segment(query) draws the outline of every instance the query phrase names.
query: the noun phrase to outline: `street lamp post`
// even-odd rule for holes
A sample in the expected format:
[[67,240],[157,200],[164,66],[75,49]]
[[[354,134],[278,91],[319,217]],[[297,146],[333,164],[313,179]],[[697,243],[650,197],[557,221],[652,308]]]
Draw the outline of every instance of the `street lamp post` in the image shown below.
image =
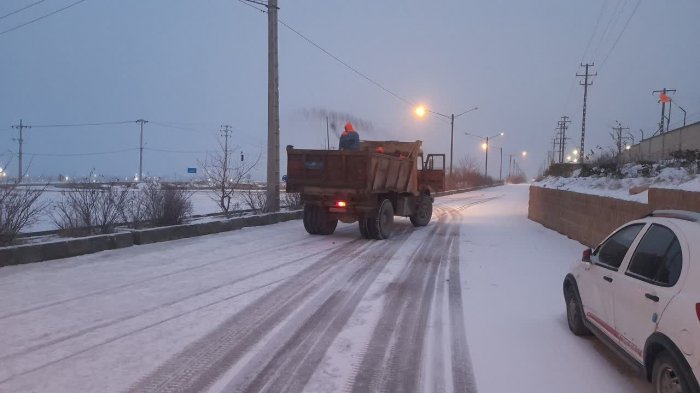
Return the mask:
[[450,165],[449,174],[452,175],[453,161],[453,155],[454,133],[454,123],[455,119],[465,114],[473,111],[478,110],[478,107],[471,108],[457,115],[453,114],[449,115],[450,116],[429,109],[423,106],[418,106],[415,110],[416,115],[421,118],[425,116],[428,112],[445,118],[449,119],[451,124],[451,129],[450,152]]
[[475,137],[481,139],[485,141],[486,142],[482,144],[482,147],[485,151],[485,177],[488,177],[488,160],[489,140],[491,138],[496,138],[494,137],[504,136],[504,133],[502,132],[498,134],[490,136],[484,137],[466,132],[464,134],[466,135]]

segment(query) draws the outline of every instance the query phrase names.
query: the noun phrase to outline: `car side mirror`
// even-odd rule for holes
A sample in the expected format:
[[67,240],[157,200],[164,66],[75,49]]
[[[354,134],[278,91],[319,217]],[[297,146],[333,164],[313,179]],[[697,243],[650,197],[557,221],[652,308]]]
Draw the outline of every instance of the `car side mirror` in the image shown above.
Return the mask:
[[584,250],[582,256],[582,262],[591,263],[591,259],[592,249],[590,248],[588,248]]

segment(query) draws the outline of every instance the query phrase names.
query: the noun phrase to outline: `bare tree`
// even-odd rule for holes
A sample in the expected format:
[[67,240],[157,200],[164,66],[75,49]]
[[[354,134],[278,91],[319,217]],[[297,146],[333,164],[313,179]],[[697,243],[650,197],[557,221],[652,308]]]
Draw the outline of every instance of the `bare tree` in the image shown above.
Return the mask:
[[452,175],[447,177],[448,188],[463,188],[484,185],[492,183],[494,181],[489,177],[485,177],[475,160],[468,156],[464,156],[459,160],[459,164],[454,169]]
[[235,192],[243,182],[246,177],[257,165],[261,157],[260,153],[255,160],[248,162],[242,160],[236,165],[231,158],[232,151],[229,150],[225,144],[220,141],[219,143],[221,151],[209,155],[203,164],[200,161],[200,166],[204,168],[205,173],[214,192],[212,199],[216,202],[223,213],[228,214],[235,208],[236,204],[232,202],[233,196]]
[[267,212],[266,206],[267,196],[265,191],[256,189],[249,188],[243,192],[243,196],[244,204],[255,213],[262,213]]
[[28,225],[34,223],[46,208],[49,204],[38,200],[46,188],[46,186],[37,188],[27,187],[21,187],[17,181],[0,184],[0,245],[8,245],[12,243],[20,232]]
[[114,232],[114,228],[124,216],[125,209],[129,200],[129,190],[125,187],[112,184],[104,185],[87,182],[83,183],[71,183],[68,190],[62,192],[62,200],[55,203],[52,215],[54,223],[61,229],[67,231],[72,235],[89,234],[105,234]]
[[301,208],[303,204],[303,200],[300,193],[292,193],[286,192],[283,196],[283,203],[288,209],[292,210],[296,210]]

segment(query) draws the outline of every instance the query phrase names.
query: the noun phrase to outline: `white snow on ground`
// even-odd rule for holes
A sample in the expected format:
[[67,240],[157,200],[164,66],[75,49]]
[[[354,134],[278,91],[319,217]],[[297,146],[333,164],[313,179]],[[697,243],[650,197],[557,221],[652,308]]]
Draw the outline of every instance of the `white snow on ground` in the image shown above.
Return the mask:
[[667,167],[660,170],[655,176],[645,177],[640,175],[641,165],[625,166],[622,171],[626,177],[619,179],[607,177],[559,177],[551,176],[532,184],[538,187],[557,189],[639,202],[648,203],[648,191],[637,192],[641,189],[650,188],[670,188],[691,191],[700,191],[700,176],[689,173],[687,169]]
[[652,390],[644,381],[635,375],[598,340],[573,336],[568,329],[562,291],[563,277],[579,259],[584,246],[527,219],[527,202],[528,188],[524,186],[511,186],[494,192],[503,192],[504,199],[466,210],[463,227],[461,254],[463,295],[465,304],[467,335],[479,392],[484,393],[495,392],[643,392]]
[[[61,200],[62,196],[61,192],[67,190],[54,187],[48,187],[44,193],[40,197],[38,202],[42,204],[48,204],[49,208],[44,211],[40,216],[37,221],[24,228],[23,233],[56,230],[57,228],[51,214],[51,205]],[[206,190],[193,190],[191,200],[193,207],[192,215],[203,215],[213,213],[217,213],[221,211],[214,199],[215,195],[212,191]],[[237,205],[239,209],[249,209],[244,200],[243,191],[236,191],[232,197],[232,207]]]
[[[401,245],[366,291],[304,388],[314,392],[345,391],[366,348],[387,297],[387,286],[393,283],[435,225],[461,225],[459,256],[466,337],[479,392],[643,392],[651,389],[644,380],[635,376],[596,339],[574,337],[567,328],[562,290],[563,278],[584,247],[527,219],[527,186],[508,186],[436,199],[436,209],[458,209],[461,215],[456,222],[439,223],[434,220],[427,228],[414,230],[403,218],[397,221],[398,228],[409,231],[403,241],[360,241],[356,225],[340,225],[334,236],[307,236],[300,221],[296,221],[183,240],[127,248],[56,261],[0,268],[0,392],[122,392],[192,343],[208,334],[244,307],[276,291],[295,274],[342,249],[353,255],[330,265],[314,288],[321,292],[336,288],[351,293],[353,280],[346,277],[366,260],[379,262],[389,246]],[[442,328],[439,312],[430,311],[423,367],[428,378],[450,360],[439,356],[450,352],[434,339]],[[267,338],[259,342],[244,358],[210,387],[210,391],[227,390],[234,373],[256,366],[255,361],[270,356],[266,349],[279,344]],[[273,338],[292,334],[318,299],[312,296],[294,314],[280,321],[266,337]],[[444,385],[437,382],[423,386],[424,391],[450,390],[448,369]],[[438,273],[437,293],[450,284],[444,271]]]

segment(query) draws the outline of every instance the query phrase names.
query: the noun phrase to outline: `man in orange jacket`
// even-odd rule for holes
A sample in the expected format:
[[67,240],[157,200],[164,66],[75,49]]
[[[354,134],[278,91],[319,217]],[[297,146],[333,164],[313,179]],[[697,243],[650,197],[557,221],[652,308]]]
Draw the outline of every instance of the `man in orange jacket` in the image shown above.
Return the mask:
[[344,128],[344,132],[340,135],[339,148],[341,150],[359,150],[360,144],[359,135],[354,129],[351,123],[347,122]]

